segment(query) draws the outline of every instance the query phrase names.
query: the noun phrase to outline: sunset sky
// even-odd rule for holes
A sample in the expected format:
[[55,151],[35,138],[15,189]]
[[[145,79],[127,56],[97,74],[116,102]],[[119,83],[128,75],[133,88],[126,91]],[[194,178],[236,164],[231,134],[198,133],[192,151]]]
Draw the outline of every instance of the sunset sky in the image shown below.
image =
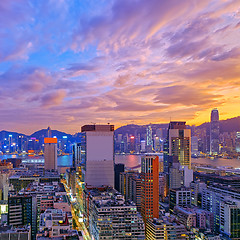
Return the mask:
[[218,107],[221,120],[240,115],[240,0],[1,0],[0,6],[0,129],[23,132],[27,134],[50,125],[52,128],[72,133],[78,132],[82,124],[101,123],[109,123],[119,126],[127,124],[165,123],[171,120],[186,120],[188,124],[200,124],[209,120],[211,109]]

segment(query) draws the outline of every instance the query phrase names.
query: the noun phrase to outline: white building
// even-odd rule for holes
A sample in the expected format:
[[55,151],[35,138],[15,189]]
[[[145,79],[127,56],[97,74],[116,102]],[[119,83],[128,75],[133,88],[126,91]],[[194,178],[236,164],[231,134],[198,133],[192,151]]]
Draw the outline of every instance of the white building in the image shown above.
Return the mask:
[[86,125],[82,127],[82,131],[85,136],[85,142],[80,144],[85,145],[85,164],[86,162],[85,169],[85,181],[86,185],[97,186],[105,185],[109,186],[114,187],[114,125]]
[[45,161],[44,168],[46,170],[57,170],[57,138],[44,138],[44,157]]

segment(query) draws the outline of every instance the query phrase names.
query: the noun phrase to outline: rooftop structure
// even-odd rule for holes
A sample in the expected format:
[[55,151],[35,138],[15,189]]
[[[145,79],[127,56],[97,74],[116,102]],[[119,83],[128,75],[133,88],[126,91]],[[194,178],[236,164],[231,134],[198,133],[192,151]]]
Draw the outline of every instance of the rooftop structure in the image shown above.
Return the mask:
[[141,215],[137,211],[136,206],[133,202],[129,201],[125,201],[124,197],[120,193],[115,190],[111,188],[103,188],[101,189],[93,189],[84,191],[84,217],[89,229],[91,236],[99,240],[108,238],[109,239],[113,239],[113,237],[116,239],[145,239],[144,232],[144,224]]

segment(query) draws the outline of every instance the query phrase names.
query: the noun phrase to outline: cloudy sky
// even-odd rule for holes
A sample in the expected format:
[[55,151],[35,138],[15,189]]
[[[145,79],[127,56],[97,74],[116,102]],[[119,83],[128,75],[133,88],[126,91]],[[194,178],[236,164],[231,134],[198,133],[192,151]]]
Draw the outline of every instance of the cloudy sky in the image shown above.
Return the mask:
[[209,121],[211,108],[218,107],[221,120],[240,115],[240,0],[92,0],[5,0],[0,2],[0,128],[28,133],[48,126],[71,133],[79,131],[81,125],[95,123],[111,123],[117,126],[133,123],[139,124],[168,122],[170,118],[174,120],[186,120],[188,124],[198,124]]

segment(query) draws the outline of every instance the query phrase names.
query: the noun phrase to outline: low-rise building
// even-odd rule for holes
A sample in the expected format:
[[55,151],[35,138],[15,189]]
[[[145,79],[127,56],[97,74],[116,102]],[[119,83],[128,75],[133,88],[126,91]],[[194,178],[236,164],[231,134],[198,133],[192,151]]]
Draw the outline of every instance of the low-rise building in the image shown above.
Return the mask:
[[148,219],[146,223],[146,240],[156,240],[181,239],[189,239],[188,236],[188,232],[183,224],[180,224],[175,221],[172,220],[174,219],[170,219],[167,217],[160,217],[159,219],[153,218],[155,219]]
[[95,239],[101,240],[104,239],[137,239],[145,239],[144,229],[144,225],[143,220],[141,216],[137,211],[136,204],[131,201],[125,201],[124,197],[118,192],[114,189],[110,188],[96,188],[92,189],[86,189],[84,192],[84,220],[88,226],[89,231],[91,236]]
[[29,225],[24,226],[20,227],[15,227],[8,225],[4,225],[6,226],[0,226],[0,239],[3,240],[31,240],[31,226]]

